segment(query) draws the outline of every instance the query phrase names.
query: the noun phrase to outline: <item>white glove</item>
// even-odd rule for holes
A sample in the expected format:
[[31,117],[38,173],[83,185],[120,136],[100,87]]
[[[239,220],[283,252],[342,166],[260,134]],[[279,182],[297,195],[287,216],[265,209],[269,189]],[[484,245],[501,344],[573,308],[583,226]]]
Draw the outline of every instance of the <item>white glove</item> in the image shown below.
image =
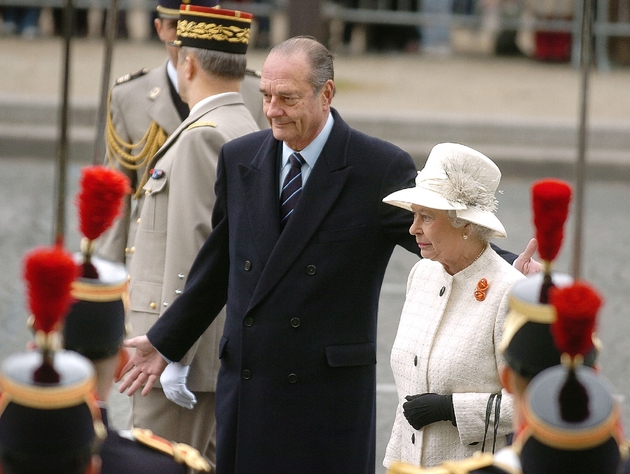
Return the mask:
[[192,392],[186,386],[187,377],[190,367],[174,362],[167,365],[161,375],[160,380],[165,396],[171,401],[187,409],[192,409],[196,403],[196,398]]

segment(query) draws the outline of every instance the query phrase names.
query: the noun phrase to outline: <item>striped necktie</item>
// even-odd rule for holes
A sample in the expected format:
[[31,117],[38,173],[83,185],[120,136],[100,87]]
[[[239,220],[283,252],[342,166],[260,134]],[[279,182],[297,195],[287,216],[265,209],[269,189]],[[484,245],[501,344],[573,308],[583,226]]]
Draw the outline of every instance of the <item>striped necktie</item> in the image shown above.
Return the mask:
[[301,168],[305,161],[301,155],[297,152],[292,154],[289,158],[291,166],[289,171],[284,181],[281,193],[280,202],[280,221],[281,229],[283,229],[296,204],[302,189],[302,177]]

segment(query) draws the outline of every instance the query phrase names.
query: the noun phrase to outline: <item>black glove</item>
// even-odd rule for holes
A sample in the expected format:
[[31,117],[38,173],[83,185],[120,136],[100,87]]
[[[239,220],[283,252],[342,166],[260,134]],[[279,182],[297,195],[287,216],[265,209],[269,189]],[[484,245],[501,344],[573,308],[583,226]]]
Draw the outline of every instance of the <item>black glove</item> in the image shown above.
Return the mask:
[[413,428],[418,430],[425,426],[438,421],[451,421],[452,425],[457,427],[453,404],[452,395],[441,395],[433,393],[424,393],[426,394],[409,395],[404,398],[408,401],[403,404],[403,411],[404,415]]

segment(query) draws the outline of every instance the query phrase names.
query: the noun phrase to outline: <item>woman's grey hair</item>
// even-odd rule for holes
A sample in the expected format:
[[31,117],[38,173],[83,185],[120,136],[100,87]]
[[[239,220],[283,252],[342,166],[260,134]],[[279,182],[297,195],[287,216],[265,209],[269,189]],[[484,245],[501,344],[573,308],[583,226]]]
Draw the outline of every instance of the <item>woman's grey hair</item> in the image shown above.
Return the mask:
[[242,54],[236,54],[198,48],[182,46],[179,52],[178,61],[182,61],[188,55],[194,55],[200,63],[202,69],[207,73],[214,76],[225,79],[243,79],[245,75],[247,63],[246,62],[246,55]]
[[[278,54],[284,56],[293,56],[301,53],[306,54],[309,63],[312,69],[309,81],[313,88],[314,94],[318,94],[324,85],[329,80],[334,81],[334,73],[333,56],[327,48],[320,43],[315,38],[308,36],[296,36],[282,42],[271,49],[270,54]],[[333,96],[335,92],[335,88],[333,88]]]
[[455,210],[448,210],[448,216],[450,220],[453,227],[458,228],[462,228],[468,223],[472,235],[476,237],[480,240],[484,242],[489,242],[493,235],[494,235],[495,231],[486,227],[479,225],[458,217]]

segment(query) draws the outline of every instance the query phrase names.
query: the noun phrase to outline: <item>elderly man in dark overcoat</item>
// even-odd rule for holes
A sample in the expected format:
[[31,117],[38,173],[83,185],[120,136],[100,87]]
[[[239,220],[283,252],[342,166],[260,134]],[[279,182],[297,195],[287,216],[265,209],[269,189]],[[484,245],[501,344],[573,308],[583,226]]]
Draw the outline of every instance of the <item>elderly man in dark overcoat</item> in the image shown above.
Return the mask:
[[[386,268],[395,244],[419,253],[414,239],[408,232],[412,217],[381,201],[389,192],[412,185],[417,170],[409,154],[393,145],[351,129],[330,105],[335,91],[331,53],[312,38],[296,37],[275,46],[267,57],[262,70],[261,89],[271,130],[253,133],[224,144],[219,158],[213,215],[213,229],[194,262],[184,291],[145,336],[126,341],[127,346],[136,349],[119,390],[133,392],[143,386],[146,393],[169,361],[179,361],[226,303],[227,318],[220,348],[221,365],[216,394],[217,440],[217,473],[371,473],[375,472],[376,340],[378,299]],[[284,196],[285,181],[293,162],[300,185],[293,187],[293,198]]]

